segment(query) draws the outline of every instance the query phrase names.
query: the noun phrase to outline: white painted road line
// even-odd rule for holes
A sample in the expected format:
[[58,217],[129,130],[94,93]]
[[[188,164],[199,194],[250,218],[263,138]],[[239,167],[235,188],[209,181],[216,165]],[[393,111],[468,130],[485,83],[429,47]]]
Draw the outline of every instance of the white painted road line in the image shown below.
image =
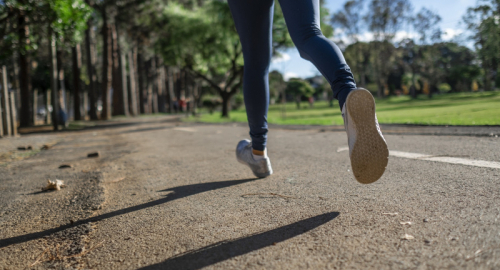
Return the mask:
[[[392,156],[402,158],[422,160],[429,161],[439,162],[462,165],[480,167],[489,168],[500,169],[500,162],[485,161],[453,157],[441,156],[423,154],[406,152],[396,151],[390,150],[388,155]],[[338,152],[348,151],[348,147],[341,147],[337,149],[337,153]]]
[[192,128],[182,127],[177,127],[172,129],[174,130],[188,132],[196,132],[196,130]]
[[337,152],[339,152],[348,151],[349,149],[349,147],[347,146],[343,147],[339,147],[337,150]]
[[398,151],[390,151],[390,156],[400,157],[401,158],[416,159],[430,161],[441,162],[453,164],[458,164],[462,165],[479,167],[490,168],[500,169],[500,162],[495,162],[479,160],[475,160],[462,158],[450,157],[442,156],[428,155],[415,153],[411,153]]

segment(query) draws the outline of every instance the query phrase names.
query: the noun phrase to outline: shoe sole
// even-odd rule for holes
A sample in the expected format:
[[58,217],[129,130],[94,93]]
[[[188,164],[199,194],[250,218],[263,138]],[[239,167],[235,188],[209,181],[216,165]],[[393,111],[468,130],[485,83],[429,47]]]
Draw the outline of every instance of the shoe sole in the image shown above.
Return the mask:
[[269,172],[268,172],[264,174],[260,175],[254,172],[253,170],[248,164],[237,157],[237,161],[240,163],[245,165],[251,169],[253,174],[258,178],[265,178],[273,174],[272,168]]
[[358,89],[349,94],[346,101],[347,105],[346,108],[350,117],[355,124],[356,132],[356,139],[351,154],[351,166],[355,177],[358,182],[365,184],[373,183],[379,179],[383,174],[387,166],[389,153],[386,142],[379,133],[375,124],[375,102],[373,97],[368,90]]

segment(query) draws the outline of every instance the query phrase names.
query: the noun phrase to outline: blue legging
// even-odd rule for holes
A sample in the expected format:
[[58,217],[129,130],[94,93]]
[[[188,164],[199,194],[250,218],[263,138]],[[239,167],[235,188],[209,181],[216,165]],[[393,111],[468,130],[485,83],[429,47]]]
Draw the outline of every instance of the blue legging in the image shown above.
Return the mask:
[[[267,115],[269,103],[269,91],[268,76],[272,53],[272,23],[274,7],[274,0],[228,0],[242,46],[244,59],[244,79],[243,83],[244,97],[253,149],[263,151],[266,146],[268,128],[267,121]],[[328,81],[333,91],[333,96],[339,100],[340,107],[342,107],[349,92],[356,88],[353,76],[338,46],[323,35],[320,29],[320,9],[319,0],[279,0],[290,35],[302,58],[311,61]]]

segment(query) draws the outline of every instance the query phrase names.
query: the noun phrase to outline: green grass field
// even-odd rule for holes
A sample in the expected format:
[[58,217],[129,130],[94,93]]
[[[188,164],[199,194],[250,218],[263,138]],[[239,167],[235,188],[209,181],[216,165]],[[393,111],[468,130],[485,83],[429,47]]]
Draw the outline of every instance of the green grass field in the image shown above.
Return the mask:
[[[446,94],[436,95],[431,99],[426,96],[421,96],[415,99],[404,96],[377,100],[377,116],[380,123],[393,124],[451,125],[500,125],[500,92],[469,93]],[[314,103],[314,108],[310,108],[307,102],[301,103],[301,109],[297,111],[295,103],[287,103],[286,107],[281,104],[271,105],[269,110],[268,123],[288,125],[342,125],[343,122],[338,104],[330,108],[325,100]],[[213,114],[203,113],[198,116],[185,119],[185,121],[196,122],[196,121],[217,123],[226,122],[247,122],[245,108],[230,112],[230,118],[220,118],[220,112],[214,112]]]

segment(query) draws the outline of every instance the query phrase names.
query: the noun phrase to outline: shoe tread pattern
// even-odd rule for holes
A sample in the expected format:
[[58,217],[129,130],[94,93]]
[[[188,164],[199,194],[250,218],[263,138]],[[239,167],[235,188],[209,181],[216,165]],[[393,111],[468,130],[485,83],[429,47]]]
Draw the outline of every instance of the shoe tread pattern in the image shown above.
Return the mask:
[[357,90],[350,93],[346,101],[348,113],[354,123],[356,130],[356,139],[351,154],[351,166],[355,177],[358,182],[365,184],[373,183],[379,179],[383,174],[388,163],[389,152],[385,141],[378,131],[375,122],[375,103],[373,97],[369,91],[365,90]]

